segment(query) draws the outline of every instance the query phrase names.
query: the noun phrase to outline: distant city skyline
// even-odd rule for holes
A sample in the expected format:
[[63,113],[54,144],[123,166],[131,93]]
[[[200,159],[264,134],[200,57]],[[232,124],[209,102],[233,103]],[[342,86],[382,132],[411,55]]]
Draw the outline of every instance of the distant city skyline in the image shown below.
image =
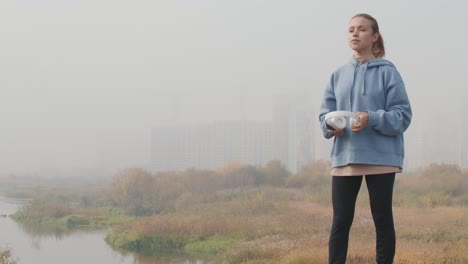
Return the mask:
[[[369,13],[377,19],[385,42],[386,57],[396,65],[404,80],[414,111],[413,122],[407,133],[407,165],[440,162],[466,163],[466,127],[460,127],[458,120],[464,117],[464,104],[468,99],[468,90],[465,86],[468,37],[464,34],[468,21],[466,1],[393,1],[381,2],[369,0],[349,1],[219,1],[215,0],[131,1],[90,0],[76,1],[44,0],[0,1],[0,85],[2,93],[0,97],[0,174],[58,174],[62,173],[78,175],[80,171],[113,171],[129,167],[146,167],[151,161],[151,132],[153,128],[175,124],[198,124],[240,120],[272,122],[276,94],[312,93],[311,107],[318,109],[325,86],[334,70],[351,58],[352,52],[347,43],[347,29],[351,17],[358,13]],[[314,155],[327,158],[330,144],[314,131]],[[291,128],[300,139],[305,128],[297,123]],[[283,160],[298,154],[290,149],[277,155]],[[273,131],[284,135],[284,130]]]
[[150,167],[154,170],[183,170],[190,168],[212,169],[223,166],[231,162],[237,162],[257,166],[261,166],[272,160],[280,160],[286,168],[293,172],[297,172],[302,167],[314,159],[314,129],[313,124],[314,112],[310,92],[289,94],[283,93],[275,96],[272,112],[272,117],[267,121],[254,121],[245,119],[234,121],[227,120],[204,124],[176,124],[156,127],[151,132],[151,163]]
[[[329,160],[333,138],[328,140],[323,137],[318,120],[318,114],[319,106],[312,105],[312,93],[304,91],[299,93],[282,93],[274,96],[271,122],[242,120],[234,121],[218,121],[213,123],[201,124],[163,126],[153,130],[152,137],[152,149],[151,168],[155,170],[184,170],[191,167],[212,169],[226,164],[230,162],[238,162],[257,166],[266,164],[269,160],[280,160],[287,169],[294,173],[300,170],[302,166],[315,160]],[[468,167],[468,140],[460,131],[465,131],[468,119],[463,116],[466,121],[457,123],[458,129],[454,129],[453,145],[433,144],[438,138],[433,134],[423,132],[428,129],[420,123],[412,124],[405,134],[405,157],[404,170],[410,171],[418,169],[433,163],[448,163],[455,164],[461,167]],[[216,134],[224,135],[221,141],[218,141],[218,151],[210,149]],[[254,153],[252,149],[260,149],[262,152]],[[172,165],[162,167],[163,163]]]

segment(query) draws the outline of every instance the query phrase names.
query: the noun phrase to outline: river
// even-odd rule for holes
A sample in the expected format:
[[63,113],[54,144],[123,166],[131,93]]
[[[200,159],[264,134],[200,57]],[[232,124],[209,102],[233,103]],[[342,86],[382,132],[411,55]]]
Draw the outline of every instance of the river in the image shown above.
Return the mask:
[[10,248],[14,257],[18,264],[61,264],[65,263],[70,264],[96,263],[103,264],[147,264],[152,263],[157,264],[161,263],[180,264],[204,264],[203,260],[172,257],[153,257],[149,258],[116,252],[105,242],[104,238],[106,234],[106,230],[101,230],[83,231],[77,230],[73,231],[53,230],[27,226],[17,223],[7,215],[14,214],[24,202],[20,200],[0,197],[0,249]]

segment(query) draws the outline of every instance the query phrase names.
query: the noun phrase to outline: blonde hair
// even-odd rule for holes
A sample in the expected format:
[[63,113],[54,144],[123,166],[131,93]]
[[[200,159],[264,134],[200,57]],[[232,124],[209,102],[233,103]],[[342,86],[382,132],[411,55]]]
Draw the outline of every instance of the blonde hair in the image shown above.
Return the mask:
[[385,55],[385,51],[383,38],[379,30],[379,28],[377,20],[370,15],[368,14],[358,14],[354,16],[351,18],[361,17],[365,18],[371,22],[371,27],[373,31],[374,34],[378,34],[379,37],[378,37],[377,41],[373,43],[372,51],[374,56],[377,58],[386,56]]

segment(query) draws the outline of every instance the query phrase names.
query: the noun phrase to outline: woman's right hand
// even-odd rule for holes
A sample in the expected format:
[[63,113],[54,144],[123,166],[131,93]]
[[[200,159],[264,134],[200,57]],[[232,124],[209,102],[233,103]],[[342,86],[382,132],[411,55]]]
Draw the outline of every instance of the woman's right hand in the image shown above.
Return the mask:
[[335,136],[342,136],[344,135],[344,131],[343,129],[339,129],[333,130],[328,129],[328,132],[334,135]]

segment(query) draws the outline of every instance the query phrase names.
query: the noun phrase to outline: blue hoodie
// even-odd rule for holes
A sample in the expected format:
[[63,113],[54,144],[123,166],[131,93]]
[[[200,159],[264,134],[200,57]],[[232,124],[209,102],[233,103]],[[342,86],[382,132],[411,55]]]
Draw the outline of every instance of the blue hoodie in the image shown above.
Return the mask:
[[328,132],[324,119],[325,114],[334,111],[369,112],[369,118],[368,125],[359,132],[352,132],[348,125],[344,130],[344,136],[335,136],[331,155],[333,168],[350,164],[365,164],[395,166],[403,168],[404,152],[404,140],[403,133],[409,127],[412,116],[412,111],[402,78],[396,68],[390,61],[378,58],[359,65],[354,56],[349,62],[337,69],[332,75],[326,89],[319,116],[320,124],[325,138],[330,138],[334,135]]

